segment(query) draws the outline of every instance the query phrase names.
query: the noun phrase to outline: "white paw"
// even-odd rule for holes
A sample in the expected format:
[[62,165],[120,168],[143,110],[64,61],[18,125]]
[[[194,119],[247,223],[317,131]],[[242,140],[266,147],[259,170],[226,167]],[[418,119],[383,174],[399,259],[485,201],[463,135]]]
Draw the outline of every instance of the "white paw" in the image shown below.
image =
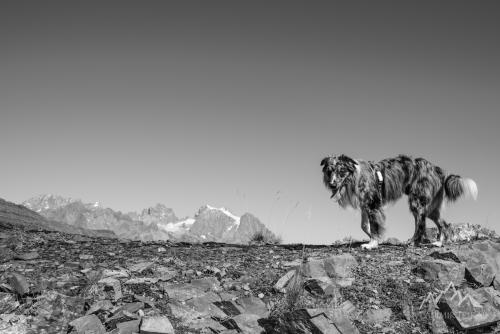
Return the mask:
[[365,244],[362,244],[361,247],[363,249],[371,250],[372,249],[378,248],[378,242],[374,240],[371,241]]
[[434,241],[436,242],[432,242],[431,245],[437,247],[443,247],[443,245],[442,241]]

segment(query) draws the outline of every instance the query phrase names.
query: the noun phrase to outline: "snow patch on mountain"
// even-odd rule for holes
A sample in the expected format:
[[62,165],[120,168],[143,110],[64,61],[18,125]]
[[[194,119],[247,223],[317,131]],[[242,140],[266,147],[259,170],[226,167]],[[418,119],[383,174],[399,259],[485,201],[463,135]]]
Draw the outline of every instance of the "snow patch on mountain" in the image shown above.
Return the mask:
[[225,208],[224,207],[218,208],[213,207],[207,204],[206,207],[210,210],[216,210],[220,211],[234,220],[234,222],[235,226],[239,226],[240,222],[240,217],[239,217],[235,215]]
[[158,223],[158,227],[168,232],[173,232],[171,233],[187,231],[189,227],[193,225],[195,221],[195,219],[191,218],[187,218],[187,219],[176,222],[164,224]]

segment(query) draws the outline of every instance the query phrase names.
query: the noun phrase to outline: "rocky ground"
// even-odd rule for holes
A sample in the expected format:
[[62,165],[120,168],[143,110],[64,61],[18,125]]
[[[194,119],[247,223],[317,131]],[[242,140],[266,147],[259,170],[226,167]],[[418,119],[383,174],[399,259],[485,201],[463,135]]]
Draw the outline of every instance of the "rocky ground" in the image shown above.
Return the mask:
[[121,241],[116,239],[67,234],[62,232],[29,231],[12,228],[0,231],[0,333],[275,333],[427,333],[498,332],[500,317],[500,248],[498,241],[487,240],[453,244],[447,248],[409,247],[397,243],[384,245],[374,251],[363,251],[356,243],[331,246],[194,244],[161,242]]

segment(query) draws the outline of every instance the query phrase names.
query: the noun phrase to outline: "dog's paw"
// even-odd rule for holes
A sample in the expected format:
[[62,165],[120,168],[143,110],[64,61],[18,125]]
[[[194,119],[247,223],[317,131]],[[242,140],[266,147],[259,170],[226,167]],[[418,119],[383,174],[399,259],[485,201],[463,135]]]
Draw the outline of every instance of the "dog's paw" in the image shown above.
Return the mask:
[[362,244],[361,247],[363,249],[369,250],[373,249],[378,248],[378,241],[374,240],[371,241],[365,244]]
[[443,247],[443,245],[442,241],[434,241],[436,242],[432,242],[431,245],[435,247]]

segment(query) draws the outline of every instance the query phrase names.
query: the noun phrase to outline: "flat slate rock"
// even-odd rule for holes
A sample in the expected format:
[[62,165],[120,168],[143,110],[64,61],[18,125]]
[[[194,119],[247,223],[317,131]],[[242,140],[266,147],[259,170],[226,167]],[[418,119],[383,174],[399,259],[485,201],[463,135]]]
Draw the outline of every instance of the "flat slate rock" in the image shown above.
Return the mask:
[[29,291],[29,285],[26,279],[26,277],[18,273],[12,273],[8,278],[8,282],[17,293],[22,296],[23,295],[27,294]]
[[98,317],[92,314],[93,315],[88,315],[75,319],[68,324],[75,329],[78,334],[85,334],[89,333],[98,334],[105,334],[106,332],[105,328],[100,321]]
[[157,316],[153,317],[143,317],[140,327],[140,334],[175,334],[174,329],[169,319],[165,316]]
[[378,323],[382,323],[388,321],[392,315],[392,312],[390,308],[383,308],[381,309],[370,309],[366,311],[363,315],[364,320],[369,323],[377,324]]
[[118,334],[133,334],[139,332],[139,330],[140,320],[130,320],[132,321],[127,321],[115,324],[118,331]]
[[38,252],[34,251],[35,252],[30,252],[19,254],[14,256],[14,259],[21,260],[33,260],[38,258],[39,256]]

